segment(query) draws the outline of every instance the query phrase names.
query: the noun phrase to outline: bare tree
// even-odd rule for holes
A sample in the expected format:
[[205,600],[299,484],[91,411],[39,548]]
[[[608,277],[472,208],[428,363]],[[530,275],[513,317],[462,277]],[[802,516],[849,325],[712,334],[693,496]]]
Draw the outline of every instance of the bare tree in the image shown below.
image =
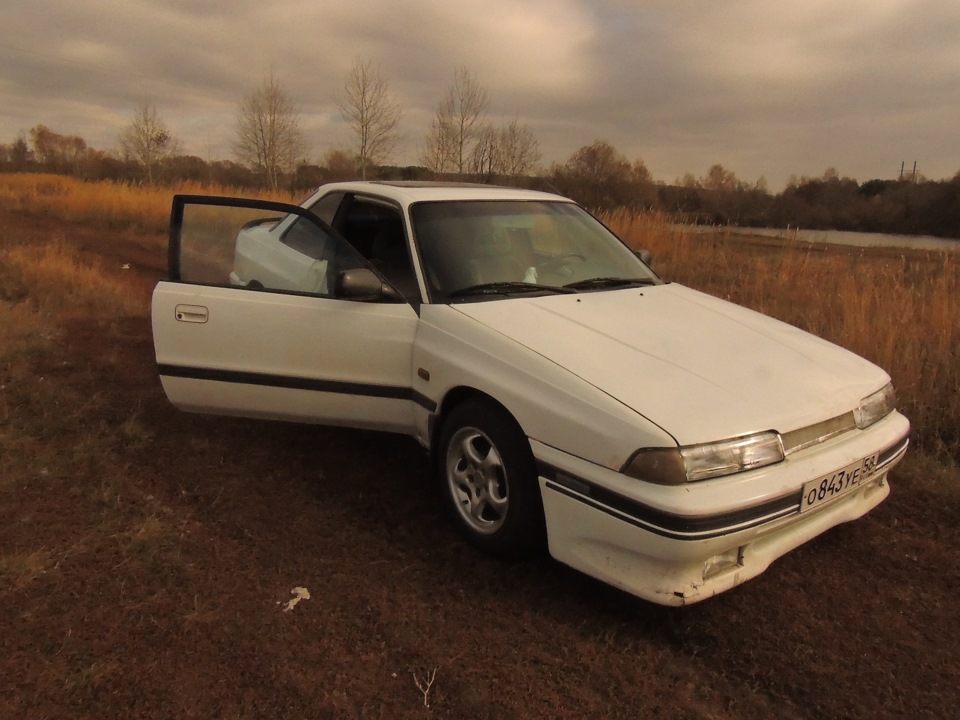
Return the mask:
[[483,125],[477,133],[470,156],[468,167],[472,173],[492,177],[498,176],[515,178],[531,173],[540,158],[539,143],[531,130],[514,119],[509,123],[498,128],[490,124]]
[[452,162],[452,152],[453,144],[451,134],[451,128],[447,118],[441,116],[438,111],[432,120],[430,129],[424,139],[419,158],[421,164],[428,169],[437,174],[446,172],[450,169]]
[[541,157],[538,140],[528,126],[519,124],[514,118],[510,123],[501,127],[498,133],[500,168],[499,174],[510,177],[520,177],[532,173]]
[[455,71],[453,84],[437,106],[431,130],[425,139],[421,160],[426,160],[425,165],[436,172],[443,172],[449,169],[461,174],[468,169],[473,148],[484,132],[483,114],[489,102],[489,95],[477,80],[474,74],[464,67],[458,67]]
[[143,103],[135,111],[131,122],[122,132],[119,139],[121,152],[125,159],[134,161],[142,167],[148,183],[153,184],[156,169],[163,160],[178,151],[178,145],[165,122],[159,116],[153,103]]
[[248,165],[263,176],[271,189],[276,189],[284,172],[289,170],[305,152],[306,144],[301,128],[299,111],[276,76],[271,72],[254,91],[240,102],[237,113],[236,136],[233,146],[233,154],[240,162]]
[[484,175],[491,178],[499,173],[501,164],[499,141],[499,134],[496,128],[491,124],[484,124],[478,131],[468,162],[467,168],[471,174]]
[[342,92],[335,97],[342,116],[351,130],[361,178],[366,179],[369,167],[381,164],[393,153],[399,140],[396,129],[402,113],[400,105],[391,97],[387,81],[379,67],[370,60],[356,58],[348,74]]

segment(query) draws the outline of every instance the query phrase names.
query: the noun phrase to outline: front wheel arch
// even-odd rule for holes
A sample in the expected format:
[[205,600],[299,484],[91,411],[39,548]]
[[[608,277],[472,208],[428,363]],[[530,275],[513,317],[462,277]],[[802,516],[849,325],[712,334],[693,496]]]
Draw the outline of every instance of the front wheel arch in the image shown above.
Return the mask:
[[489,553],[507,557],[525,557],[536,553],[545,547],[546,532],[537,468],[528,439],[518,422],[504,406],[485,394],[467,389],[445,401],[441,419],[434,431],[434,441],[431,445],[432,466],[445,508],[453,523],[470,543]]

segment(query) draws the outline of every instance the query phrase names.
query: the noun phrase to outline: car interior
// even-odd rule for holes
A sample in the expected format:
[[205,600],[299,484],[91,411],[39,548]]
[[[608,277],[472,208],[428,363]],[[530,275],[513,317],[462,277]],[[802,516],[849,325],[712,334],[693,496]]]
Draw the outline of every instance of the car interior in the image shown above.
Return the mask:
[[408,251],[401,218],[395,209],[378,203],[368,202],[358,198],[348,199],[335,221],[335,228],[403,297],[412,302],[420,302],[420,291]]

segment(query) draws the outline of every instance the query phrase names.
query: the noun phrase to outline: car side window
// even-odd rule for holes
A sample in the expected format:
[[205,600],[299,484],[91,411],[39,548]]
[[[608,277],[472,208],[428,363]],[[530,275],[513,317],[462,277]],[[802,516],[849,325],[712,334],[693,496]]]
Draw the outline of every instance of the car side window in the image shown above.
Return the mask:
[[319,231],[316,224],[305,218],[299,218],[278,237],[279,241],[302,254],[317,260],[324,260],[330,252],[330,248],[332,241],[328,234]]
[[421,299],[420,289],[409,253],[404,226],[399,209],[381,201],[355,196],[348,199],[336,218],[336,228],[350,243],[397,292],[410,302],[418,303]]
[[[280,242],[309,257],[322,261],[330,252],[328,247],[330,240],[326,234],[318,234],[314,223],[304,217],[298,217],[280,234]],[[310,211],[328,225],[332,225],[336,213],[344,197],[344,193],[329,193],[309,207]]]
[[310,211],[330,226],[334,226],[334,220],[338,210],[345,196],[344,192],[333,192],[325,195],[309,207]]
[[202,198],[183,204],[177,246],[177,279],[192,283],[333,297],[337,275],[344,270],[368,267],[368,263],[352,246],[309,215],[297,213],[293,223],[287,222],[281,212],[264,212],[264,206],[273,207],[268,202],[249,207],[242,201]]

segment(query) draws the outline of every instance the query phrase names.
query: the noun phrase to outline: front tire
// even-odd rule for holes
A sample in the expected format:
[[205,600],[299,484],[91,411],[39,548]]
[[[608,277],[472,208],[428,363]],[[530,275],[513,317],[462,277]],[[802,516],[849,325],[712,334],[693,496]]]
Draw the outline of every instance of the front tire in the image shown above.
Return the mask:
[[528,556],[543,546],[544,520],[535,462],[526,437],[515,420],[504,408],[485,398],[470,398],[454,408],[443,425],[436,459],[439,483],[448,512],[460,532],[473,544],[486,552],[507,557]]

